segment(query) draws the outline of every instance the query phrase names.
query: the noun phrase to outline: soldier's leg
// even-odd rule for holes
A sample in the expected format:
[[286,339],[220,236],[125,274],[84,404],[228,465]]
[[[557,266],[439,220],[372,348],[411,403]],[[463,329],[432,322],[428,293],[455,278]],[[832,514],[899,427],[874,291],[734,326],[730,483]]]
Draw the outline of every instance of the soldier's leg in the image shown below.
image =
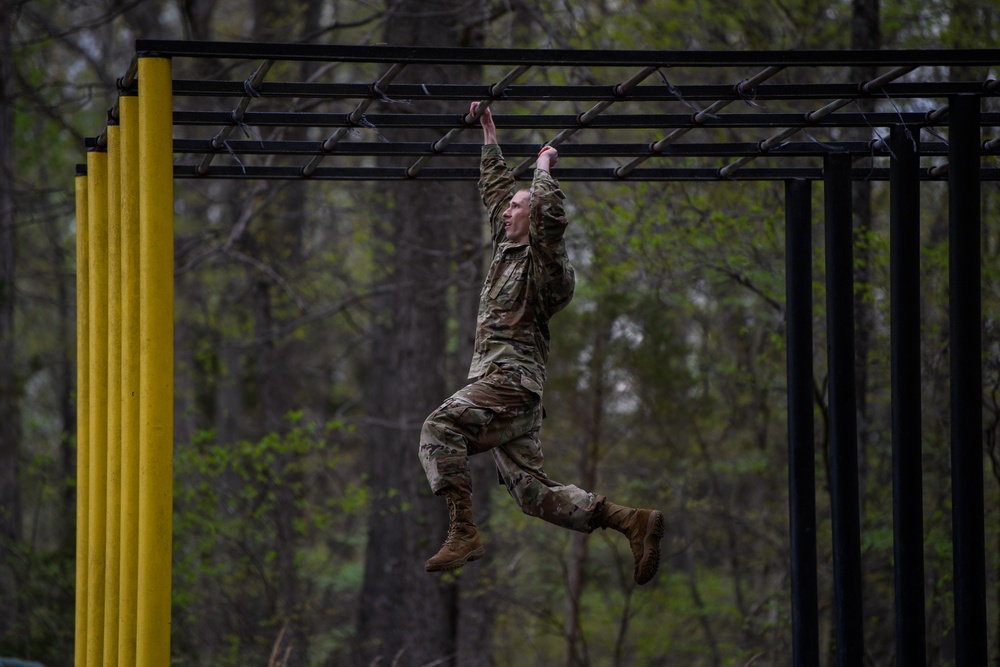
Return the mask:
[[542,468],[543,458],[536,427],[524,435],[496,448],[492,452],[501,478],[509,493],[525,514],[537,517],[562,527],[588,533],[598,527],[597,518],[600,507],[605,498],[573,485],[560,484],[548,477]]
[[447,400],[427,418],[421,432],[419,456],[434,494],[445,496],[449,509],[449,532],[440,550],[425,563],[425,570],[432,572],[456,569],[468,562],[482,557],[485,552],[472,515],[472,490],[468,462],[469,456],[493,447],[530,427],[532,396],[520,388],[520,383],[512,376],[496,373],[468,385]]
[[471,479],[469,471],[468,456],[475,451],[470,445],[491,417],[489,411],[460,401],[453,396],[448,399],[425,420],[420,434],[419,457],[432,491],[440,496],[446,488],[454,488],[471,494]]
[[466,386],[449,398],[425,420],[420,436],[419,457],[433,492],[441,496],[448,488],[471,493],[468,457],[493,448],[520,435],[532,427],[534,406],[538,403],[537,396],[521,387],[517,373],[495,372]]
[[511,495],[525,513],[566,528],[588,533],[597,528],[611,528],[623,534],[628,538],[634,559],[634,580],[641,585],[651,580],[657,571],[660,558],[660,543],[665,531],[664,518],[661,512],[618,505],[573,485],[563,485],[553,481],[542,470],[543,458],[536,429],[492,451],[502,480]]

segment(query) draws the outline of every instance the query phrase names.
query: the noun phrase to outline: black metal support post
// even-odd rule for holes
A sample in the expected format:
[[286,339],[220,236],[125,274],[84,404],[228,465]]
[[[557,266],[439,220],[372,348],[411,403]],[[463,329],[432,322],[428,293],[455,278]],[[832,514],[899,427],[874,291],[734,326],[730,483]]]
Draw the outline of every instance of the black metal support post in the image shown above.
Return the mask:
[[827,317],[832,523],[837,667],[858,667],[863,661],[862,588],[860,550],[860,532],[855,371],[852,195],[851,190],[851,157],[845,153],[830,153],[824,161],[826,251]]
[[814,422],[813,415],[814,396],[812,310],[812,229],[811,182],[806,180],[787,180],[785,186],[787,371],[788,448],[793,650],[793,666],[810,667],[819,664],[815,476]]
[[981,210],[979,173],[980,163],[980,97],[971,95],[950,97],[949,138],[949,199],[950,229],[949,244],[951,423],[956,656],[956,667],[978,667],[987,663],[987,651],[982,424],[981,260],[980,251]]
[[904,125],[891,127],[890,144],[892,157],[890,169],[890,242],[892,457],[896,638],[896,667],[925,667],[926,661],[923,537],[920,339],[920,227],[919,130],[910,133]]

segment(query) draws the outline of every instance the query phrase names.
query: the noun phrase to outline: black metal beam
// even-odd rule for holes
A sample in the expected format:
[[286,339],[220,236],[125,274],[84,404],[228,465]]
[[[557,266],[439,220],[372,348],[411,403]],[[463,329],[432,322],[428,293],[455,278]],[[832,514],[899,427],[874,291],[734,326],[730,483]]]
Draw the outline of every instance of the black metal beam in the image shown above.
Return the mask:
[[[421,180],[478,181],[479,167],[461,168],[430,167],[422,169],[416,177],[407,176],[407,167],[318,167],[310,177],[303,176],[301,166],[260,166],[212,165],[205,175],[198,174],[196,165],[176,164],[174,170],[175,178],[190,179],[209,178],[283,180],[335,180],[356,181]],[[740,172],[738,178],[722,179],[716,169],[704,168],[636,169],[624,179],[617,177],[614,168],[560,168],[555,175],[562,181],[610,181],[617,182],[662,181],[783,180],[789,178],[822,179],[822,168],[747,169]],[[519,176],[520,181],[530,182],[534,171],[528,169]],[[858,179],[864,178],[871,172],[864,170],[858,172]]]
[[837,667],[856,667],[863,664],[864,652],[860,530],[859,474],[857,452],[857,401],[855,380],[853,228],[850,155],[833,153],[827,156],[824,185],[826,246],[827,336],[829,391],[829,432],[835,614]]
[[139,39],[134,43],[137,57],[168,57],[378,63],[430,63],[464,65],[535,65],[539,66],[724,67],[804,66],[808,67],[907,66],[993,66],[997,64],[997,52],[991,49],[909,50],[783,50],[761,51],[530,49],[384,46],[360,46],[276,43],[160,40]]
[[[219,178],[245,180],[261,179],[268,180],[335,180],[358,181],[413,180],[454,180],[475,181],[479,178],[479,168],[425,168],[415,177],[406,176],[406,167],[320,167],[308,178],[303,176],[301,167],[289,166],[211,166],[206,174],[198,174],[196,165],[176,164],[174,170],[175,178],[196,179]],[[727,179],[721,176],[716,168],[653,168],[632,170],[625,179],[617,176],[615,168],[559,168],[555,175],[562,181],[643,182],[696,181],[713,182],[736,181],[781,181],[789,179],[824,180],[823,168],[795,167],[741,169]],[[856,168],[849,173],[852,181],[888,181],[889,168]],[[980,170],[980,179],[984,181],[1000,181],[1000,169],[990,168]],[[920,171],[921,180],[944,181],[947,176],[932,176],[926,168]],[[533,172],[529,170],[520,175],[519,180],[530,181]]]
[[819,663],[815,473],[813,345],[812,252],[812,217],[811,182],[803,180],[787,180],[785,184],[786,283],[788,456],[793,656],[793,667],[813,667]]
[[[806,122],[802,113],[748,114],[717,114],[701,123],[693,122],[691,114],[604,114],[596,116],[585,126],[594,128],[641,129],[703,128],[722,129],[742,128],[889,127],[901,123],[914,127],[946,125],[946,121],[930,121],[926,114],[909,112],[897,113],[876,112],[871,114],[853,113],[833,113],[815,122]],[[242,119],[247,126],[277,127],[344,127],[409,128],[447,129],[470,126],[464,123],[462,114],[364,114],[365,124],[352,122],[346,113],[264,112],[247,112]],[[498,129],[566,129],[580,127],[577,115],[499,115],[494,117]],[[184,126],[234,126],[230,111],[174,111],[173,124]],[[1000,113],[983,113],[982,126],[1000,126]]]
[[[869,142],[790,142],[764,153],[756,142],[746,143],[677,143],[667,146],[657,153],[650,152],[650,144],[624,144],[602,143],[560,144],[559,157],[634,157],[638,156],[685,157],[736,157],[748,155],[771,155],[787,157],[819,157],[831,152],[847,152],[854,156],[868,156],[889,157],[890,153],[883,148],[874,149]],[[452,143],[440,151],[433,151],[432,142],[338,142],[332,151],[324,151],[321,141],[282,141],[230,140],[222,147],[213,147],[210,139],[174,139],[174,153],[204,154],[209,153],[247,155],[266,155],[421,156],[425,155],[480,156],[482,147],[481,143]],[[504,155],[510,157],[523,157],[537,155],[539,144],[500,144]],[[922,145],[921,156],[948,156],[948,147],[943,142]]]
[[977,667],[987,664],[987,648],[983,468],[981,251],[981,191],[977,171],[980,162],[979,97],[959,96],[949,100],[952,111],[948,138],[951,149],[949,187],[949,282],[951,405],[951,440],[955,615],[956,667]]
[[891,128],[890,141],[893,156],[890,167],[890,281],[892,456],[892,486],[894,541],[894,574],[896,630],[896,667],[925,667],[926,652],[923,539],[921,370],[920,343],[920,226],[919,135],[901,126]]
[[[822,84],[763,84],[741,95],[733,85],[639,85],[623,95],[617,93],[614,85],[514,85],[504,88],[496,98],[505,101],[683,101],[749,100],[760,101],[787,100],[826,100],[840,98],[871,98],[872,94],[862,94],[856,83],[826,83]],[[390,84],[376,94],[369,83],[264,82],[253,90],[261,98],[352,99],[431,100],[479,100],[493,98],[490,84]],[[955,94],[984,94],[982,82],[914,82],[887,85],[879,90],[878,98],[909,99],[945,98]],[[247,95],[245,81],[180,80],[173,81],[173,94],[178,97],[243,97]],[[133,83],[128,91],[137,92],[137,83]]]

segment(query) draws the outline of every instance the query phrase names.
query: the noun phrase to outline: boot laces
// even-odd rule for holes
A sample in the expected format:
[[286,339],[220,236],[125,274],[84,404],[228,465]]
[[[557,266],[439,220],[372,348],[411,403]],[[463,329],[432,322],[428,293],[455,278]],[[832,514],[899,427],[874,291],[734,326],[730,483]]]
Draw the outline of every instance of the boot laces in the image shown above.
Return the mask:
[[448,498],[447,502],[449,510],[449,528],[444,543],[447,546],[452,546],[456,544],[458,540],[458,506],[452,499]]

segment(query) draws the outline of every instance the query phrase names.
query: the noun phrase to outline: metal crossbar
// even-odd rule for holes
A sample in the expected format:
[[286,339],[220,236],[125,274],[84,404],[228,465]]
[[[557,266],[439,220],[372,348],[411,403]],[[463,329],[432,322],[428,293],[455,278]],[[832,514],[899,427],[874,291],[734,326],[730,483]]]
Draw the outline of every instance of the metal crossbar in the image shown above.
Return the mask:
[[[389,143],[344,141],[337,145],[337,154],[347,156],[388,156],[395,155],[418,156],[449,155],[478,157],[481,152],[481,143],[454,143],[438,148],[433,144],[418,142],[399,142]],[[838,152],[847,152],[856,156],[875,155],[889,157],[888,147],[879,142],[840,142],[823,145],[813,142],[787,142],[767,152],[783,156],[822,157],[835,145]],[[229,148],[239,154],[252,155],[318,155],[323,153],[323,147],[314,141],[290,140],[281,141],[236,140],[228,142]],[[762,150],[758,142],[725,144],[711,143],[688,143],[667,145],[659,149],[656,154],[664,156],[758,156]],[[651,147],[647,144],[565,144],[560,151],[561,157],[650,157]],[[175,139],[174,152],[192,154],[206,153],[223,154],[225,150],[200,140]],[[539,151],[536,144],[503,144],[504,155],[520,157],[533,156]],[[922,155],[946,156],[948,148],[944,142],[935,142],[922,145]]]
[[256,60],[263,59],[298,61],[376,63],[425,63],[475,65],[507,65],[625,67],[647,66],[664,67],[720,67],[767,66],[797,67],[922,66],[988,66],[997,64],[998,53],[992,49],[929,50],[925,49],[831,51],[827,50],[763,51],[525,49],[489,48],[368,46],[240,42],[154,40],[138,39],[134,47],[139,57],[146,56]]
[[[676,102],[678,93],[687,101],[702,102],[719,100],[742,101],[750,94],[758,102],[781,100],[825,100],[859,95],[857,84],[843,83],[814,84],[810,83],[792,83],[749,85],[746,79],[735,86],[723,84],[678,84],[673,91],[661,85],[644,84],[634,87],[624,97],[630,101]],[[393,99],[457,100],[465,102],[484,99],[501,99],[507,102],[567,101],[593,102],[607,99],[612,90],[610,86],[569,84],[560,86],[525,84],[509,85],[492,92],[493,86],[487,84],[431,83],[423,84],[393,83],[382,89],[386,96]],[[260,98],[356,99],[371,95],[371,84],[350,82],[287,82],[265,81],[256,89]],[[885,85],[880,92],[881,96],[892,98],[939,98],[954,94],[981,94],[984,88],[984,82],[901,82]],[[205,80],[178,79],[173,82],[173,95],[185,97],[241,97],[245,95],[245,82],[232,80]],[[137,84],[133,81],[129,90],[137,92]],[[776,74],[784,68],[772,68]]]
[[[899,113],[843,113],[809,122],[804,115],[792,113],[754,114],[724,114],[695,123],[691,114],[639,114],[605,115],[596,117],[588,123],[588,127],[598,129],[711,128],[724,129],[793,127],[861,128],[870,127],[889,127],[900,123],[909,126],[933,126],[944,127],[942,123],[929,121],[926,113],[909,112]],[[247,112],[243,118],[244,123],[255,126],[278,127],[337,127],[356,128],[363,127],[348,114],[304,112]],[[464,128],[463,115],[455,114],[365,114],[365,120],[379,129],[396,128],[412,128],[443,129]],[[578,127],[578,116],[556,115],[493,115],[499,129],[565,129]],[[198,111],[174,111],[174,125],[207,126],[225,125],[231,117],[231,112]],[[995,127],[1000,125],[1000,113],[988,113],[983,115],[982,127]]]
[[385,95],[382,91],[404,68],[405,64],[395,64],[381,77],[369,86],[369,96],[362,100],[352,112],[346,116],[346,120],[349,125],[338,130],[321,144],[324,155],[315,157],[302,168],[302,176],[311,176],[325,155],[334,150],[338,142],[350,132],[350,128],[358,125],[364,117],[365,112],[375,100],[375,96]]
[[[176,63],[173,83],[176,173],[178,177],[379,180],[387,179],[476,178],[478,147],[467,133],[479,124],[467,111],[470,100],[492,108],[505,154],[516,159],[511,172],[525,179],[541,145],[560,147],[560,178],[630,181],[697,178],[718,181],[786,175],[815,179],[823,175],[822,156],[847,151],[857,160],[868,158],[872,164],[852,171],[852,178],[887,179],[888,151],[882,138],[897,124],[916,134],[928,130],[919,157],[945,156],[948,99],[958,94],[993,100],[999,87],[991,75],[1000,58],[993,50],[799,51],[716,52],[487,49],[206,42],[136,40],[136,57],[119,83],[120,94],[137,94],[136,59],[150,56],[169,57]],[[452,65],[506,68],[492,83],[450,80],[405,81],[408,66],[429,64],[445,71]],[[182,61],[206,58],[249,64],[244,80],[213,80],[187,77]],[[281,80],[282,63],[317,63],[327,70],[301,81]],[[851,67],[878,67],[884,73],[870,81],[851,81]],[[1000,113],[988,104],[979,118],[984,131],[1000,126]],[[959,66],[982,74],[979,80],[948,81],[947,71]],[[318,136],[315,140],[287,142],[279,136],[287,127]],[[922,166],[921,178],[946,178],[947,163]],[[987,159],[1000,149],[1000,137],[984,137],[983,156]],[[456,103],[453,115],[437,112],[442,101]],[[822,69],[827,82],[819,83],[804,69]],[[218,111],[218,103],[238,99],[231,111]],[[861,111],[860,100],[874,101],[875,111]],[[981,178],[993,179],[992,166],[984,163]],[[106,142],[104,132],[90,146],[101,150]],[[427,137],[424,146],[413,142],[414,131]],[[768,163],[749,172],[746,166],[761,159]],[[871,142],[855,140],[867,129]],[[230,138],[240,128],[247,140]],[[812,142],[792,141],[801,132]],[[393,134],[408,129],[407,141]],[[201,139],[200,127],[214,131]],[[754,130],[771,130],[763,139]],[[850,143],[840,134],[852,130]],[[437,101],[432,114],[425,103]]]
[[[474,113],[466,113],[461,120],[465,126],[472,126],[492,103],[509,85],[528,70],[528,66],[519,66],[510,72],[502,79],[490,87],[486,98],[480,101]],[[431,149],[434,154],[440,154],[459,134],[463,128],[453,128],[443,137],[432,144]],[[411,178],[416,176],[431,156],[424,156],[406,170],[406,175]]]
[[[220,148],[226,145],[227,138],[236,127],[241,124],[252,99],[260,96],[257,90],[274,61],[268,60],[263,63],[243,84],[245,96],[231,115],[232,124],[225,127],[212,138],[211,143],[212,148]],[[205,175],[216,153],[209,153],[198,167],[197,171],[199,175]]]

